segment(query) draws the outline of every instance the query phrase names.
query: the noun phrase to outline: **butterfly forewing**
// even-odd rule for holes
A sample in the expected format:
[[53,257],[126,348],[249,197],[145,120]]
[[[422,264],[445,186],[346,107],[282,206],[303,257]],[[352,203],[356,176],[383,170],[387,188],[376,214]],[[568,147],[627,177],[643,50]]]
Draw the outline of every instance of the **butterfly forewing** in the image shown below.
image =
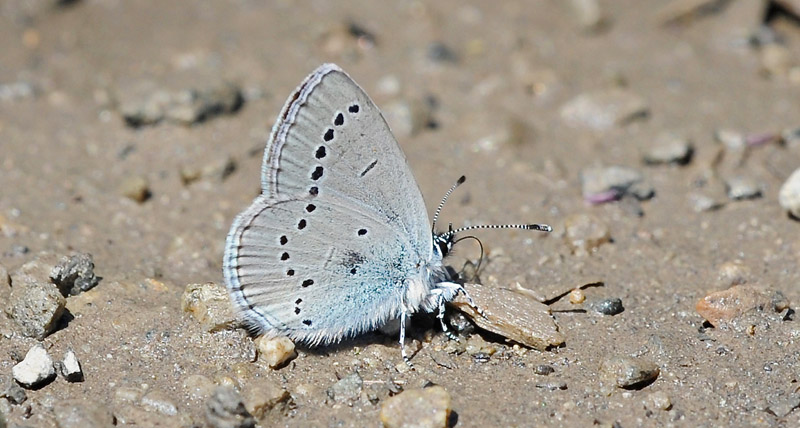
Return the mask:
[[361,88],[345,73],[335,65],[327,64],[320,67],[305,80],[286,104],[273,131],[265,152],[262,174],[263,193],[274,199],[296,198],[326,192],[382,214],[387,220],[390,227],[395,227],[425,247],[431,247],[430,228],[422,195],[402,152],[378,108]]

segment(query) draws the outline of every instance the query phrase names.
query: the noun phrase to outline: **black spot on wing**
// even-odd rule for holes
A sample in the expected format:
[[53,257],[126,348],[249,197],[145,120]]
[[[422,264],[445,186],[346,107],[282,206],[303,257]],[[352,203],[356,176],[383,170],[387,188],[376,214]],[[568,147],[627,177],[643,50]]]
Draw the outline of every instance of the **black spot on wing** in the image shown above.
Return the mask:
[[374,168],[377,163],[377,159],[373,161],[360,173],[360,177],[364,177],[368,172]]

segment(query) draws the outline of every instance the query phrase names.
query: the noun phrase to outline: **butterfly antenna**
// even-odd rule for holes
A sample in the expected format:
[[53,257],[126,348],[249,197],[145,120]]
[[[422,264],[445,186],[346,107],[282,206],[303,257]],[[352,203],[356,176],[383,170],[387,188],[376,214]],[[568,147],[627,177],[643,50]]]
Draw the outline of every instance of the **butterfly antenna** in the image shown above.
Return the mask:
[[458,233],[471,230],[482,229],[514,229],[535,230],[539,231],[550,232],[553,230],[551,226],[544,224],[507,224],[499,225],[491,224],[489,225],[480,225],[468,226],[448,231],[443,235],[447,236],[451,236]]
[[[433,217],[432,222],[432,230],[435,231],[436,222],[441,211],[448,198],[455,189],[459,186],[464,183],[466,178],[465,176],[461,176],[456,182],[445,194],[437,208]],[[451,235],[453,233],[452,228],[450,232]]]

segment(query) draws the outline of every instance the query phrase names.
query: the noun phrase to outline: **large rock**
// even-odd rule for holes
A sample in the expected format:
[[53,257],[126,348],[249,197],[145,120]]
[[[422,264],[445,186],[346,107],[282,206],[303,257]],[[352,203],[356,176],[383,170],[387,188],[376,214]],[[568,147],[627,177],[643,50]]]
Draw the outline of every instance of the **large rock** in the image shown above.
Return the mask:
[[47,282],[32,282],[24,281],[20,283],[14,283],[6,310],[10,318],[14,320],[23,335],[41,340],[55,329],[65,309],[66,300],[54,284]]

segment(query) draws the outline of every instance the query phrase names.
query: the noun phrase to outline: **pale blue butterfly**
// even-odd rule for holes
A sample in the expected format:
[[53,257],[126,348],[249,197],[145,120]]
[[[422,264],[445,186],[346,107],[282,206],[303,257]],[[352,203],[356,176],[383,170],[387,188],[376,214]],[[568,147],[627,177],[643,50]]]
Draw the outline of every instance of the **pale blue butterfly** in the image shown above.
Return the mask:
[[[237,216],[228,235],[224,258],[224,277],[234,305],[247,327],[255,334],[284,335],[309,345],[326,344],[382,326],[389,320],[400,318],[400,341],[403,358],[408,361],[404,345],[406,319],[415,311],[437,311],[444,331],[444,305],[465,289],[450,277],[443,264],[457,233],[478,227],[505,227],[549,231],[548,225],[493,225],[468,227],[437,234],[433,232],[421,193],[404,156],[380,111],[363,90],[335,64],[324,64],[307,77],[284,105],[266,146],[262,169],[262,192],[245,211]],[[463,178],[449,190],[435,213],[433,226],[447,197]]]

